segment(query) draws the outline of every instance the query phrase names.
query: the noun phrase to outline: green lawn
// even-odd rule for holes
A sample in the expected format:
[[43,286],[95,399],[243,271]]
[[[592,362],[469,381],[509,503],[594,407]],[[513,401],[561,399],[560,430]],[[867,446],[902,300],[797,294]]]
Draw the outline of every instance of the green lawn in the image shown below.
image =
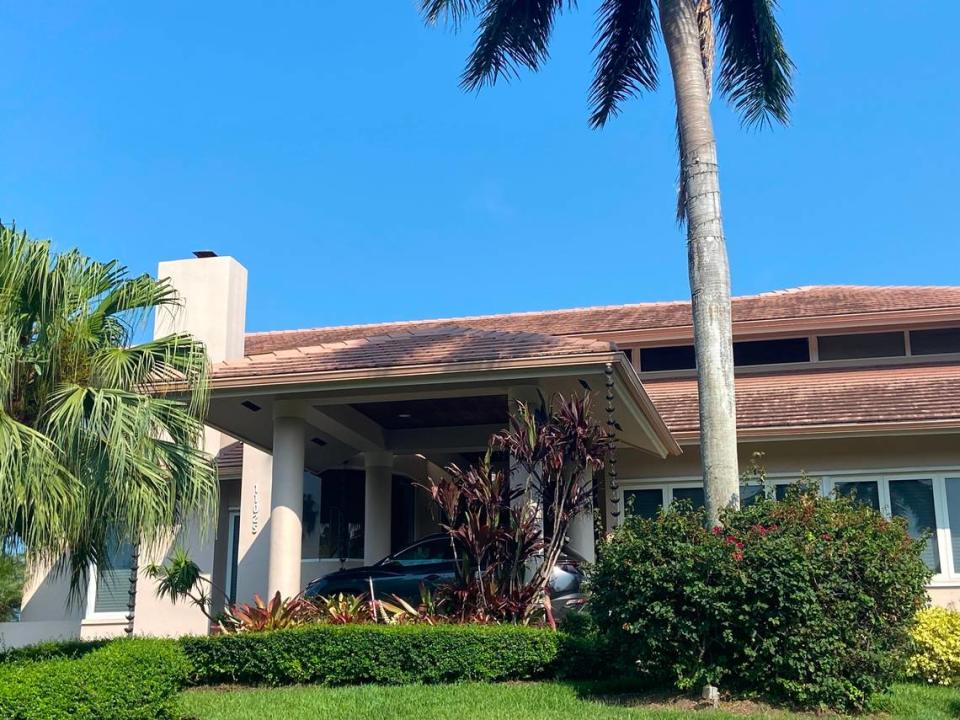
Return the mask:
[[[814,717],[753,708],[752,714],[704,711],[670,709],[655,705],[637,706],[639,701],[630,697],[599,694],[598,689],[561,683],[518,683],[514,684],[470,684],[439,686],[367,686],[336,688],[310,686],[270,689],[210,689],[189,691],[182,696],[185,715],[203,720],[262,720],[267,717],[288,720],[356,720],[363,717],[384,720],[676,720],[693,717],[714,720],[732,720],[736,718],[771,718]],[[936,720],[960,717],[960,690],[900,684],[877,704],[882,716],[890,720]]]

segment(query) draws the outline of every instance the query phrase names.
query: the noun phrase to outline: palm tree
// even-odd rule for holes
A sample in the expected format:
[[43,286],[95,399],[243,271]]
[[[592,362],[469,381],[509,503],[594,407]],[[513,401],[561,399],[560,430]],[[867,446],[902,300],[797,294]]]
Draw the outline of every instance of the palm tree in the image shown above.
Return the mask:
[[[658,86],[657,18],[671,67],[677,110],[677,137],[680,164],[678,218],[687,225],[688,258],[699,391],[702,459],[708,527],[718,524],[720,509],[739,504],[729,269],[722,225],[716,147],[710,111],[715,42],[720,44],[718,88],[748,126],[788,121],[792,67],[775,18],[776,0],[601,0],[597,13],[595,74],[589,95],[592,127],[600,128],[619,112],[625,99]],[[557,15],[576,6],[575,0],[420,0],[421,9],[428,24],[446,20],[456,29],[471,15],[480,18],[475,44],[462,77],[462,87],[472,91],[516,74],[520,66],[535,70],[548,58],[548,41]]]
[[[187,334],[137,342],[152,311],[175,306],[177,297],[169,283],[145,276],[133,277],[118,262],[97,263],[76,251],[54,254],[49,242],[32,241],[26,234],[0,225],[0,537],[17,537],[32,558],[44,562],[67,558],[57,569],[68,569],[75,594],[82,588],[90,565],[109,566],[110,550],[120,543],[152,545],[191,517],[213,517],[216,508],[217,482],[211,461],[201,448],[208,365],[204,346]],[[158,381],[183,380],[189,389],[181,400],[155,392]]]

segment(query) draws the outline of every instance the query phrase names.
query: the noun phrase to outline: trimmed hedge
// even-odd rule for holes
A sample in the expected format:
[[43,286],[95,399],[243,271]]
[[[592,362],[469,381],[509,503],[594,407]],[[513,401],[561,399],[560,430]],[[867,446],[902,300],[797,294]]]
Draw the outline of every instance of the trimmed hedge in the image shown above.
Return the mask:
[[4,720],[162,720],[176,717],[177,696],[187,677],[189,665],[183,651],[175,641],[154,639],[116,640],[79,658],[59,657],[47,660],[11,662],[0,666],[0,717]]
[[398,625],[311,625],[298,628],[259,633],[244,633],[201,638],[184,638],[180,641],[192,665],[191,682],[196,685],[230,683],[277,685],[299,683],[338,685],[367,683],[394,684],[508,680],[532,678],[545,674],[556,657],[560,641],[557,633],[546,629],[504,625]]
[[75,659],[103,647],[113,641],[104,639],[90,640],[69,639],[65,640],[46,641],[27,646],[8,649],[0,654],[0,664],[23,661],[38,661],[54,659]]

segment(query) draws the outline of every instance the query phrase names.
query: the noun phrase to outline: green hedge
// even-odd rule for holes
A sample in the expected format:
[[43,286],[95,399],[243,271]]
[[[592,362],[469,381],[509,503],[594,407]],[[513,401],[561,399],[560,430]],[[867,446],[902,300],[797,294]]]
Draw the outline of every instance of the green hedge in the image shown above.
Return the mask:
[[339,625],[312,625],[299,628],[260,633],[244,633],[203,638],[182,638],[181,643],[193,667],[191,681],[199,685],[235,682],[274,685],[298,683],[318,683],[332,685],[367,683],[393,684],[450,682],[467,680],[490,681],[532,678],[543,675],[557,656],[559,635],[551,630],[516,626],[448,625],[431,626]]
[[77,658],[63,657],[39,661],[26,660],[10,662],[0,666],[0,719],[5,720],[160,720],[176,717],[177,694],[186,680],[189,665],[183,651],[175,641],[154,639],[116,640]]
[[65,659],[75,659],[104,646],[113,641],[104,639],[90,640],[68,639],[69,640],[46,641],[27,646],[16,648],[12,648],[0,653],[0,664],[23,661],[40,661],[60,658]]
[[808,707],[825,706],[842,710],[860,709],[900,676],[911,647],[910,631],[916,613],[927,601],[925,586],[931,575],[921,559],[925,543],[910,539],[903,519],[887,520],[868,506],[843,498],[832,499],[792,489],[783,503],[766,500],[724,516],[725,527],[704,530],[704,515],[680,504],[650,520],[632,518],[600,549],[592,577],[591,613],[624,669],[657,682],[695,690],[708,681],[729,690],[762,693]]

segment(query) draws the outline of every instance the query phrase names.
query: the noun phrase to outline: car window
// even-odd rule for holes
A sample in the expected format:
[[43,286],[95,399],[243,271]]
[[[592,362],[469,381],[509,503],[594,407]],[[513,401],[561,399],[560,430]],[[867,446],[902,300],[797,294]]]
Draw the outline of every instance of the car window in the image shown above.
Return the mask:
[[404,566],[409,566],[439,562],[454,559],[453,549],[449,539],[445,538],[436,539],[416,544],[396,554],[391,560]]

